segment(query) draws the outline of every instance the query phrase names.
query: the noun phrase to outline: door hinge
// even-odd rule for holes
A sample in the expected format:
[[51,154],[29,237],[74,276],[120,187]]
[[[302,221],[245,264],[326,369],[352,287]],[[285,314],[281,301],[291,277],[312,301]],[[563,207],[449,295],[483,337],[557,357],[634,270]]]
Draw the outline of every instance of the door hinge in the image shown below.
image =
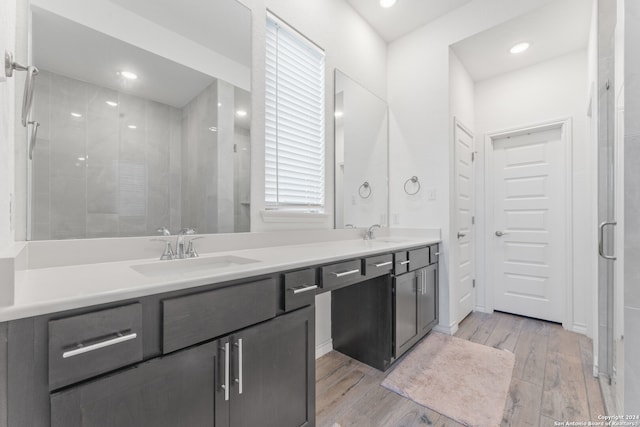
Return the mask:
[[475,216],[472,216],[471,219],[471,224],[474,225],[475,223]]
[[475,156],[476,152],[472,152],[471,155],[471,160],[472,162],[475,161]]
[[476,280],[474,279],[472,279],[472,287],[475,288],[476,286]]

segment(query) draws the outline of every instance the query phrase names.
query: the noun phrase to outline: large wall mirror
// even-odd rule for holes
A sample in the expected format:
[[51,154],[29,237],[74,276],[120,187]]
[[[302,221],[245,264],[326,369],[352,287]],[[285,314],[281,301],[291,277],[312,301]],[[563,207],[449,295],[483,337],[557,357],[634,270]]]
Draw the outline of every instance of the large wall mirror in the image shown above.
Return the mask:
[[373,224],[388,225],[388,108],[385,102],[337,69],[335,76],[335,228],[367,227]]
[[157,228],[166,227],[173,233],[185,227],[193,227],[200,233],[224,233],[249,231],[250,205],[250,133],[251,11],[236,0],[91,0],[31,0],[31,43],[32,63],[39,68],[31,117],[30,136],[38,127],[29,168],[28,235],[32,240],[137,236],[157,234]]

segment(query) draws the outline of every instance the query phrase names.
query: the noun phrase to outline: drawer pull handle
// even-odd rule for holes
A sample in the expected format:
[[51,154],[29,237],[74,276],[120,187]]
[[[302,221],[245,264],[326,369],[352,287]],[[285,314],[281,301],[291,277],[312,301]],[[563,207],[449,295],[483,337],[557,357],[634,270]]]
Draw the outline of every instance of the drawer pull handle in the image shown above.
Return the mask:
[[319,287],[316,285],[301,285],[301,286],[290,288],[295,296],[295,294],[297,294],[306,292],[317,289]]
[[137,338],[137,333],[131,333],[126,335],[118,334],[118,336],[114,338],[86,346],[81,345],[74,349],[64,352],[62,356],[64,359],[93,351],[110,346],[124,342],[132,340]]
[[378,268],[390,265],[392,264],[392,261],[386,261],[388,262],[377,263],[373,265],[377,268]]
[[361,271],[358,269],[352,269],[354,270],[350,270],[341,272],[331,272],[334,276],[338,278],[354,274],[358,273]]
[[401,260],[400,265],[406,265],[410,263],[410,260],[405,260],[407,261],[402,261]]
[[434,256],[439,256],[440,254],[440,252],[436,252],[435,251]]
[[243,393],[243,340],[238,338],[238,343],[234,344],[237,349],[238,347],[238,378],[234,380],[239,386],[238,393],[241,394]]
[[230,395],[229,381],[230,373],[230,345],[227,341],[221,349],[225,353],[224,368],[224,384],[221,385],[221,387],[224,391],[224,400],[228,402]]

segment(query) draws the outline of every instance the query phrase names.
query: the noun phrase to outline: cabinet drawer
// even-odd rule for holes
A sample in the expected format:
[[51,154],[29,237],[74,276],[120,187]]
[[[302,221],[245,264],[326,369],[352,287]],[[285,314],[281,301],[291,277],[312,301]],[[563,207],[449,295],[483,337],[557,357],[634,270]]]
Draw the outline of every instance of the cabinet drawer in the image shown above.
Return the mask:
[[428,247],[418,249],[410,250],[408,254],[408,260],[410,261],[409,266],[409,271],[416,270],[428,266],[430,262],[430,251]]
[[167,353],[208,340],[257,323],[275,317],[277,308],[276,279],[270,278],[264,280],[232,286],[216,290],[169,299],[163,301],[163,353]]
[[52,390],[142,360],[143,355],[142,338],[142,305],[137,303],[129,305],[70,317],[49,322],[49,386]]
[[399,275],[405,273],[409,271],[409,267],[408,252],[406,251],[400,251],[402,252],[397,252],[393,254],[394,260],[394,274]]
[[436,263],[439,261],[439,245],[433,245],[431,246],[430,247],[430,262],[431,264]]
[[325,290],[335,289],[340,287],[358,282],[362,280],[361,267],[361,260],[353,260],[351,261],[343,262],[321,267],[321,287]]
[[383,255],[370,257],[363,259],[363,273],[367,279],[376,277],[381,276],[387,274],[392,271],[394,267],[393,258],[393,254],[387,254]]
[[317,287],[315,269],[307,269],[284,274],[284,307],[285,311],[291,311],[314,303],[315,295]]

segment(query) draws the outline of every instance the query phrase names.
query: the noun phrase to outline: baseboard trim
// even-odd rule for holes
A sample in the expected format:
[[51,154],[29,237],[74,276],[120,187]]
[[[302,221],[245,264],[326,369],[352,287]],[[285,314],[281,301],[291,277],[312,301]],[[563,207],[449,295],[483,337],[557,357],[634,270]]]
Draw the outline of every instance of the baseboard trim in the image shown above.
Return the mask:
[[333,350],[333,346],[332,339],[330,339],[326,341],[317,345],[316,344],[315,357],[317,359],[330,352]]
[[457,322],[450,325],[449,326],[438,324],[432,329],[436,332],[442,333],[448,335],[453,335],[457,332],[458,328],[458,324]]
[[587,335],[587,325],[577,323],[573,323],[572,330],[573,332],[585,335]]

